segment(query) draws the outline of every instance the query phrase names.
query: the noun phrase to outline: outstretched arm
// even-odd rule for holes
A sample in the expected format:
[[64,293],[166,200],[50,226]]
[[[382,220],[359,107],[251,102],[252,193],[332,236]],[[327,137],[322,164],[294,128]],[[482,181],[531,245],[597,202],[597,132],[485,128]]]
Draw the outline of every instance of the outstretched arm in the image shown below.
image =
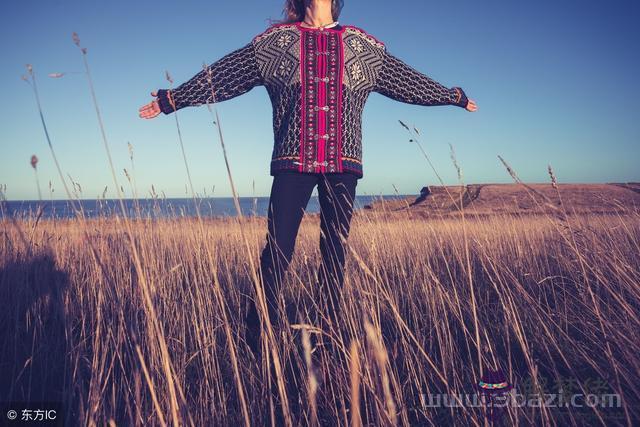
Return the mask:
[[228,54],[199,72],[186,82],[173,89],[161,89],[151,94],[158,98],[140,109],[140,116],[146,118],[154,117],[161,112],[168,114],[185,107],[202,105],[208,103],[221,102],[242,95],[256,86],[264,84],[262,78],[257,67],[253,43],[251,42],[243,47]]
[[392,99],[405,103],[428,106],[447,105],[455,105],[475,111],[475,103],[469,100],[463,90],[459,87],[448,88],[422,73],[421,73],[385,50],[382,64],[377,76],[375,85],[373,90]]

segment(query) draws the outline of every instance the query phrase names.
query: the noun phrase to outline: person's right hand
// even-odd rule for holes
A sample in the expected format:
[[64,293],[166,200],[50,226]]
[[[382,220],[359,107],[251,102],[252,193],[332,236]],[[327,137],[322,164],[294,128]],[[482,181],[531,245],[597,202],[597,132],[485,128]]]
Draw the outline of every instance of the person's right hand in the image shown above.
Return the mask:
[[[156,99],[151,102],[143,106],[139,110],[139,117],[147,119],[153,118],[160,114],[161,110],[157,99]],[[157,97],[157,91],[151,92],[151,96]]]

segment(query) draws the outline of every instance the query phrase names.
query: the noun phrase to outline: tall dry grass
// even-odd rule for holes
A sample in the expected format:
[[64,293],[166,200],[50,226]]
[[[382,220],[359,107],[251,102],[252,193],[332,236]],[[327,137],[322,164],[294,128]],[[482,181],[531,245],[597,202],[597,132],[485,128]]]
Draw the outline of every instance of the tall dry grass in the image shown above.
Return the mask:
[[[341,357],[325,357],[321,348],[309,349],[302,339],[307,330],[295,325],[313,323],[319,297],[312,278],[319,263],[317,218],[305,218],[284,290],[288,313],[293,325],[278,339],[294,422],[327,421],[359,425],[350,415],[355,412],[364,424],[484,424],[481,407],[423,408],[425,393],[471,393],[478,378],[475,366],[501,368],[516,387],[528,384],[548,392],[554,381],[573,379],[575,392],[586,391],[596,378],[607,382],[608,392],[622,395],[622,408],[510,408],[508,417],[523,424],[623,424],[639,417],[639,380],[640,224],[637,212],[624,216],[584,216],[567,218],[573,232],[543,217],[500,217],[478,220],[467,218],[466,241],[458,219],[414,220],[377,213],[358,212],[353,222],[340,324],[331,332],[341,345]],[[112,218],[87,219],[84,231],[78,221],[22,223],[34,248],[30,257],[15,228],[5,219],[0,250],[2,290],[2,399],[64,400],[71,419],[103,424],[112,419],[119,425],[161,424],[171,419],[171,403],[160,352],[148,323],[146,306],[137,288],[139,279],[125,233]],[[184,392],[185,408],[195,425],[227,425],[244,421],[225,328],[231,329],[252,424],[271,419],[265,375],[242,340],[245,303],[252,284],[242,232],[248,237],[255,259],[263,244],[265,220],[246,217],[240,225],[237,220],[206,221],[204,231],[195,220],[133,221],[131,227],[150,288],[150,296],[173,362],[173,382]],[[218,280],[229,311],[224,317],[215,299],[209,255],[214,253]],[[85,234],[89,234],[110,277],[106,279],[83,245]],[[476,320],[470,302],[469,274],[475,284]],[[476,351],[476,321],[482,341],[481,361]]]

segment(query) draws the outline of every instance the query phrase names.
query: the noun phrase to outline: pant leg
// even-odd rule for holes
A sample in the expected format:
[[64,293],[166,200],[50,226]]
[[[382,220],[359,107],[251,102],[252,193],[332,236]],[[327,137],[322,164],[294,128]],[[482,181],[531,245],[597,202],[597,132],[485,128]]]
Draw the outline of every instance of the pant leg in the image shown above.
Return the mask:
[[325,301],[326,315],[333,324],[337,320],[338,308],[344,281],[345,248],[342,240],[348,238],[353,210],[357,177],[349,172],[339,174],[325,174],[318,184],[318,192],[321,209],[321,220],[320,249],[322,260],[319,272],[319,284],[322,296]]
[[[272,323],[277,324],[279,320],[278,302],[282,282],[292,257],[299,228],[304,212],[313,190],[318,180],[317,176],[292,172],[284,172],[275,176],[272,184],[268,210],[266,243],[260,257],[260,274],[265,293],[269,316]],[[254,301],[250,306],[247,322],[249,330],[250,339],[257,340],[259,336],[259,317],[257,313],[257,308]]]

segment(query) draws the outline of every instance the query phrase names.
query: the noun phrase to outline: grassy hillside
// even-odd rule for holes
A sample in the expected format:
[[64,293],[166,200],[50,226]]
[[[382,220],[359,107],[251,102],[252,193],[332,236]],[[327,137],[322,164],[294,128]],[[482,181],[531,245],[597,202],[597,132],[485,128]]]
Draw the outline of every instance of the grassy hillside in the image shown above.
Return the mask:
[[636,209],[640,207],[640,183],[615,184],[559,184],[555,187],[550,184],[475,184],[463,186],[430,186],[430,195],[423,197],[419,196],[390,201],[378,201],[368,205],[369,209],[391,212],[402,212],[424,217],[453,216],[459,215],[462,207],[467,215],[518,214],[558,214],[565,210],[570,214],[582,213],[580,214],[603,213],[608,214],[623,213],[628,209]]

